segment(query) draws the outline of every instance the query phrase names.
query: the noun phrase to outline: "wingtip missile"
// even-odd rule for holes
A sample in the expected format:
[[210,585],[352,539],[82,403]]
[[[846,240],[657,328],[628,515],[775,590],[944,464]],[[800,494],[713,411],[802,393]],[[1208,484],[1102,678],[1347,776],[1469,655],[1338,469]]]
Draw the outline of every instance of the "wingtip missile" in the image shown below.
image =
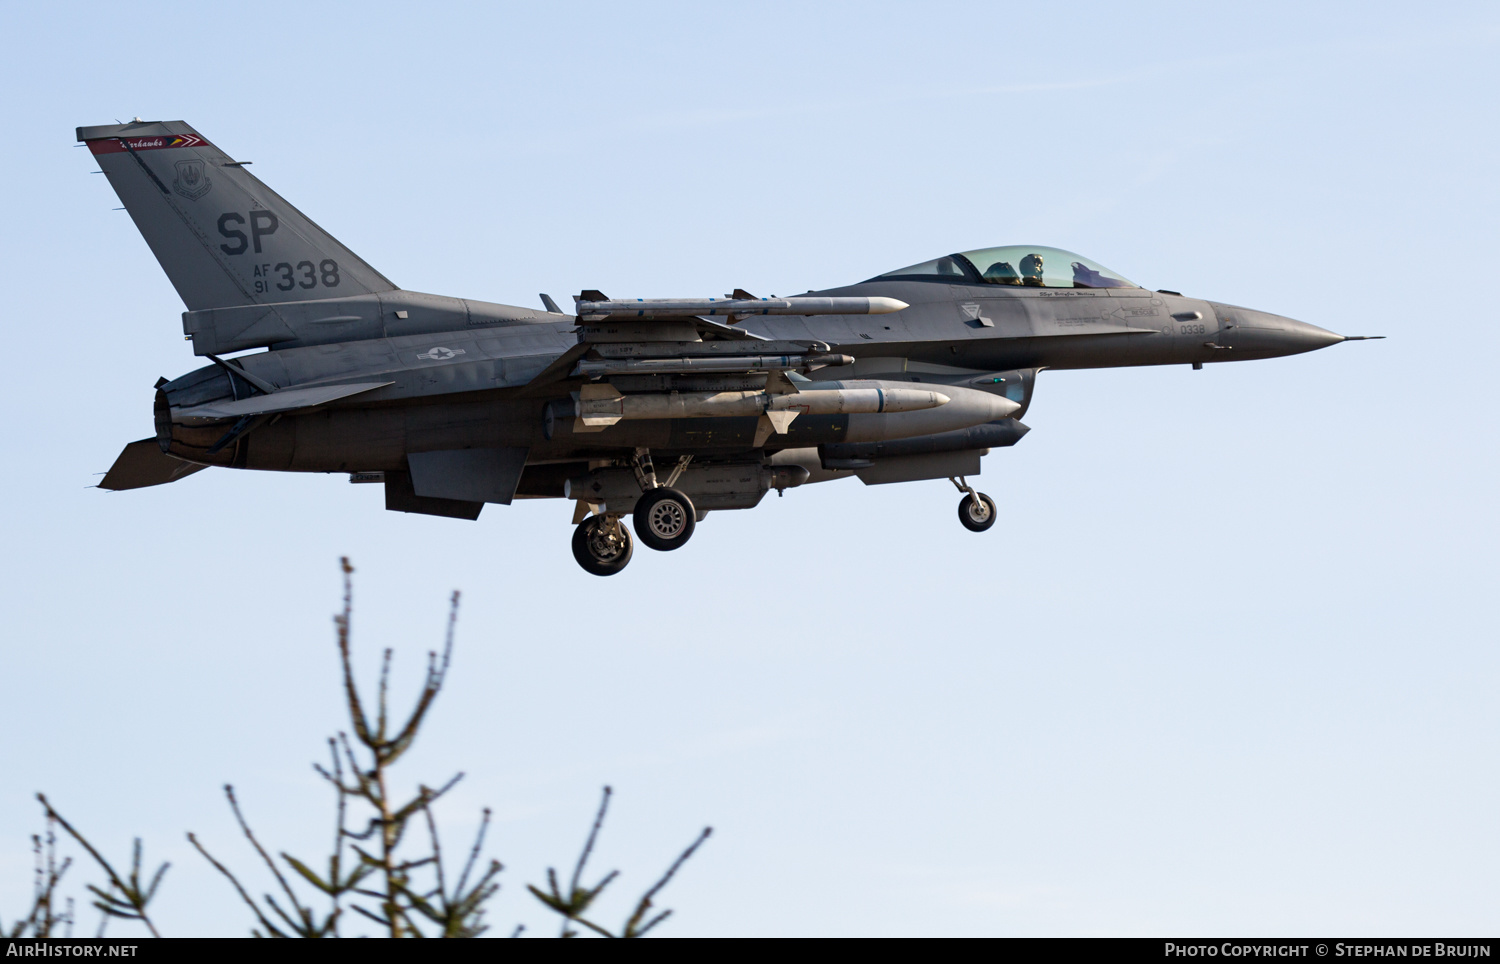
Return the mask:
[[882,314],[898,312],[910,306],[906,303],[894,298],[880,296],[868,298],[870,304],[868,314]]
[[[883,297],[807,297],[751,299],[735,297],[726,300],[714,299],[606,299],[598,290],[587,290],[575,297],[579,319],[586,321],[596,321],[614,317],[652,318],[702,316],[726,316],[733,320],[758,315],[887,314],[903,310],[910,305],[895,298]],[[747,294],[737,288],[736,295]]]

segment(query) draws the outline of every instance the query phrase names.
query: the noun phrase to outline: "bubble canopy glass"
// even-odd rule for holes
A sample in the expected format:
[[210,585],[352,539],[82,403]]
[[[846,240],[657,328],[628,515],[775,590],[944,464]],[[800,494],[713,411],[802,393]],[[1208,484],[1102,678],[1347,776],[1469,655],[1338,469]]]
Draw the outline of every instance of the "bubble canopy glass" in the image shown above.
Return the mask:
[[1046,246],[1017,245],[982,249],[954,254],[879,275],[879,279],[928,280],[967,284],[989,284],[1030,287],[1066,288],[1109,288],[1138,286],[1097,263],[1070,252]]

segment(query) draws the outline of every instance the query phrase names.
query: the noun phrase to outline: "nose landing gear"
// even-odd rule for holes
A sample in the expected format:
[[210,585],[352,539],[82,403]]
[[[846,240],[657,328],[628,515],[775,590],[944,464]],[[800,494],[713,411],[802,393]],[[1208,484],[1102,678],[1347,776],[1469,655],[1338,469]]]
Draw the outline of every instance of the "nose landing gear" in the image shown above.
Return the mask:
[[986,494],[978,492],[969,485],[964,477],[949,478],[958,490],[965,493],[958,506],[959,521],[970,531],[979,532],[985,531],[994,525],[998,514],[995,502]]
[[575,559],[584,570],[596,576],[608,576],[621,572],[629,562],[633,553],[633,541],[626,527],[620,524],[620,516],[615,514],[589,516],[576,526],[572,541],[572,549]]

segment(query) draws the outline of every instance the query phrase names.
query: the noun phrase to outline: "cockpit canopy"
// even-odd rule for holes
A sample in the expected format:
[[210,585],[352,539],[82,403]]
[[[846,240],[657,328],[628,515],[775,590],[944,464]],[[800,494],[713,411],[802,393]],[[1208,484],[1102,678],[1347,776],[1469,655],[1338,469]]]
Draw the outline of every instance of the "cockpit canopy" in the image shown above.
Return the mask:
[[1005,246],[958,253],[879,275],[880,279],[947,281],[962,284],[988,284],[1056,288],[1110,288],[1138,286],[1095,262],[1064,250],[1041,246]]

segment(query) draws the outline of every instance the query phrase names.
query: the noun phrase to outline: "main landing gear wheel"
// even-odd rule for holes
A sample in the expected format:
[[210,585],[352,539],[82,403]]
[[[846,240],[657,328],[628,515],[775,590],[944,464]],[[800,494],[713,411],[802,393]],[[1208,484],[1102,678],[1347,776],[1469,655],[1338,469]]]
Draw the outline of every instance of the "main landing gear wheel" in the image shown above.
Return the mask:
[[572,539],[572,550],[576,560],[585,571],[597,576],[608,576],[620,572],[630,561],[633,551],[633,541],[627,529],[619,523],[618,517],[611,518],[595,515],[587,518],[576,526]]
[[633,524],[637,535],[646,546],[659,551],[668,551],[676,549],[687,543],[695,528],[696,511],[688,497],[680,491],[666,487],[657,487],[646,491],[637,502],[633,514]]
[[968,529],[975,532],[982,532],[993,526],[997,517],[997,510],[994,501],[985,493],[971,492],[963,497],[958,506],[958,513],[961,523]]

